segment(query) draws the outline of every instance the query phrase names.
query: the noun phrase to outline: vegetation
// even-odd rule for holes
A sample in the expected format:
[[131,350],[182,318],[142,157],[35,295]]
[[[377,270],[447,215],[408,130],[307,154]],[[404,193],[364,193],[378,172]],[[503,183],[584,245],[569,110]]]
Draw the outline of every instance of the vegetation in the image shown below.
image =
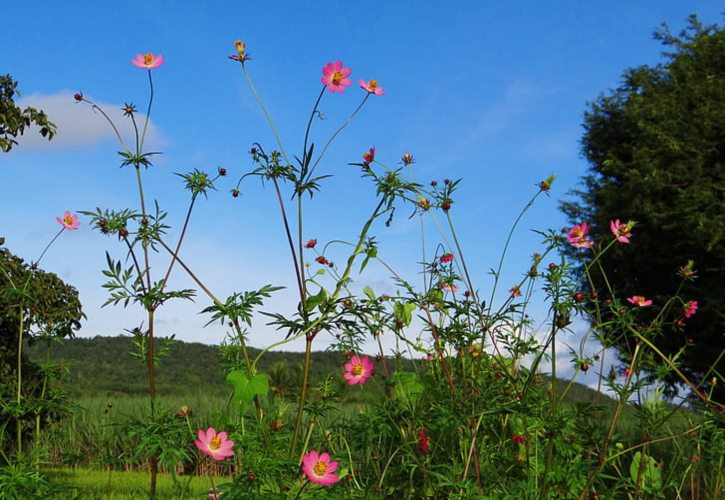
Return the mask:
[[5,153],[10,151],[14,145],[18,144],[17,137],[25,132],[25,129],[33,124],[39,128],[40,134],[50,140],[54,137],[56,128],[43,111],[32,107],[18,108],[14,101],[15,97],[21,95],[17,88],[18,83],[9,75],[0,75],[0,151]]
[[[580,285],[584,291],[599,290],[602,295],[645,295],[654,302],[646,317],[652,321],[663,309],[684,310],[686,302],[697,301],[697,314],[690,317],[675,315],[652,342],[665,356],[675,359],[680,370],[707,392],[713,376],[721,378],[725,370],[725,295],[721,290],[725,277],[725,141],[725,32],[719,26],[702,26],[693,16],[687,29],[677,38],[665,29],[655,34],[666,48],[664,63],[653,67],[641,66],[626,71],[621,86],[593,102],[585,116],[582,150],[589,163],[589,173],[584,179],[584,188],[574,191],[575,199],[562,205],[573,224],[588,220],[595,239],[610,235],[610,219],[635,220],[637,245],[622,245],[605,254],[589,275],[580,272]],[[633,344],[631,336],[622,334],[613,344],[630,357]],[[599,254],[572,251],[570,255],[582,266],[590,265]],[[646,369],[654,373],[663,364],[659,356],[653,355],[646,360]],[[688,270],[693,279],[682,282],[674,275],[677,269]],[[725,401],[725,392],[721,385],[713,387],[715,400]],[[675,372],[670,371],[665,379],[672,385],[682,380]],[[668,299],[676,294],[684,298],[673,302]],[[607,322],[612,316],[606,313],[600,320]],[[606,270],[606,283],[601,268]]]

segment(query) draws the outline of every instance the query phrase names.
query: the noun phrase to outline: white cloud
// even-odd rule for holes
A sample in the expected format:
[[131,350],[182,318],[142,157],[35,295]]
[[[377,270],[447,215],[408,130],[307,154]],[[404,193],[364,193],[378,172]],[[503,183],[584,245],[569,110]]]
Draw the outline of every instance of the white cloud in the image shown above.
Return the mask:
[[[93,109],[87,102],[76,102],[71,91],[63,91],[53,94],[32,94],[24,97],[16,103],[21,109],[30,106],[45,112],[50,120],[57,126],[57,133],[52,142],[43,137],[32,127],[19,138],[20,150],[33,150],[56,151],[61,149],[80,148],[91,146],[100,142],[117,139],[112,127],[100,112]],[[132,148],[134,135],[131,120],[123,116],[122,104],[117,103],[95,102],[115,124],[127,145]],[[161,131],[149,120],[145,145],[155,151],[163,146],[164,142]],[[142,130],[145,117],[144,113],[136,113],[137,124]]]

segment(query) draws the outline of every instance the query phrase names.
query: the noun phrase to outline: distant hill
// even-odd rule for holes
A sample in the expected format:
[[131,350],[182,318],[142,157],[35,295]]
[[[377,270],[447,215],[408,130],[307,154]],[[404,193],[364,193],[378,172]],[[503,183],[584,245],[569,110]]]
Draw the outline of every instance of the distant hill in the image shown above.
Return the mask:
[[[122,394],[147,394],[148,386],[145,363],[129,353],[135,349],[131,343],[132,337],[97,337],[68,339],[61,344],[52,344],[51,358],[69,369],[69,375],[64,378],[63,386],[78,396],[88,396]],[[179,395],[201,392],[211,395],[224,397],[229,394],[220,347],[174,340],[167,354],[161,361],[156,372],[157,393],[164,395]],[[270,351],[261,359],[257,368],[270,376],[272,387],[289,394],[294,394],[299,386],[304,354],[300,352]],[[344,361],[338,352],[314,352],[311,375],[312,385],[335,373],[341,374]],[[597,392],[581,384],[574,383],[566,399],[576,402],[594,402]],[[46,347],[37,343],[29,348],[31,358],[38,362],[45,359]],[[558,381],[559,393],[567,386],[568,381]],[[348,391],[340,376],[340,391],[344,393]],[[250,347],[250,354],[255,357],[260,351]],[[601,395],[601,402],[609,399]]]

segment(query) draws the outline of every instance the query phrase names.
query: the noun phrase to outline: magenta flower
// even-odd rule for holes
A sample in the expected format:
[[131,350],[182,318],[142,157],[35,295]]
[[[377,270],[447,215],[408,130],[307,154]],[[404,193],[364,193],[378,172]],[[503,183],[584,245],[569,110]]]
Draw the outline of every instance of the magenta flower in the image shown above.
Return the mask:
[[328,63],[322,70],[324,76],[321,78],[321,82],[328,87],[328,90],[333,93],[336,91],[341,93],[344,92],[344,87],[348,86],[352,83],[348,77],[351,73],[351,68],[343,68],[342,62],[338,60],[334,63]]
[[648,300],[643,296],[636,296],[636,295],[629,298],[627,298],[627,301],[634,305],[638,307],[644,307],[652,305],[653,301],[652,300]]
[[57,222],[62,225],[64,229],[71,230],[76,230],[80,225],[77,215],[72,215],[70,211],[65,211],[63,217],[56,217]]
[[133,65],[139,68],[151,70],[160,66],[164,63],[163,55],[158,55],[156,56],[152,53],[147,53],[145,54],[137,54],[136,58],[131,61]]
[[344,365],[346,372],[343,376],[348,382],[350,385],[363,384],[374,374],[374,363],[366,356],[352,356],[349,362]]
[[631,230],[634,225],[634,221],[630,221],[625,224],[620,223],[620,219],[615,219],[617,220],[610,221],[610,229],[612,233],[615,237],[617,241],[624,244],[629,244],[631,235]]
[[684,305],[683,314],[684,318],[689,318],[695,314],[697,312],[698,308],[698,302],[694,300],[691,300]]
[[585,221],[580,224],[575,225],[568,231],[567,240],[572,246],[579,249],[583,248],[587,249],[593,247],[593,242],[588,238],[589,226]]
[[333,473],[338,469],[339,462],[335,461],[331,461],[328,453],[323,453],[319,455],[317,451],[313,450],[303,456],[302,461],[302,468],[309,481],[320,484],[324,486],[329,486],[339,481],[341,479]]
[[361,88],[365,89],[369,93],[376,95],[384,95],[383,87],[379,86],[377,80],[370,80],[367,82],[361,79],[358,82]]
[[203,453],[211,457],[215,460],[219,461],[234,455],[233,449],[234,441],[228,439],[226,431],[217,433],[213,427],[209,427],[205,432],[201,429],[198,430],[198,440],[195,440],[196,447]]

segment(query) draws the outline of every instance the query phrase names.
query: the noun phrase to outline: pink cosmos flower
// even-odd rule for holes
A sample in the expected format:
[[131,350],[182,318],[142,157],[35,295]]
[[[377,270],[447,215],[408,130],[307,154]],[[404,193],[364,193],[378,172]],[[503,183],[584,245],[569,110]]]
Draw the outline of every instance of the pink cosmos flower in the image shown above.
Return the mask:
[[627,301],[634,305],[638,307],[643,307],[652,305],[653,301],[652,300],[648,300],[643,296],[636,296],[636,295],[629,298],[627,298]]
[[689,318],[695,314],[697,312],[698,308],[698,302],[694,300],[691,300],[684,305],[683,314],[684,318]]
[[376,95],[384,95],[384,91],[382,87],[378,85],[378,81],[373,79],[366,82],[364,80],[360,79],[358,82],[361,88],[365,89],[369,93]]
[[593,242],[587,238],[589,230],[589,226],[585,221],[580,224],[574,225],[568,232],[567,241],[573,246],[580,249],[583,248],[587,249],[593,247]]
[[349,362],[344,365],[346,372],[343,376],[348,382],[350,385],[363,384],[374,374],[374,363],[366,356],[352,356]]
[[519,285],[514,285],[509,291],[511,295],[512,298],[515,298],[521,296],[521,292],[520,287]]
[[634,225],[634,221],[630,221],[625,224],[620,223],[620,219],[615,219],[617,220],[610,221],[610,229],[612,233],[615,237],[617,241],[624,244],[629,244],[631,235],[631,230]]
[[344,92],[344,87],[348,86],[352,83],[348,77],[351,73],[351,68],[343,68],[342,62],[338,60],[334,63],[328,63],[322,70],[324,76],[321,78],[321,82],[328,87],[328,90],[333,93],[336,91],[341,93]]
[[443,263],[448,263],[454,260],[454,257],[452,253],[444,253],[440,258],[440,262]]
[[371,147],[369,151],[362,154],[363,160],[365,165],[368,165],[374,161],[375,157],[375,147]]
[[164,59],[162,55],[158,55],[156,56],[152,53],[148,53],[144,54],[137,54],[136,58],[131,61],[133,65],[139,68],[151,70],[160,66],[164,63]]
[[234,441],[228,439],[226,431],[217,433],[213,427],[209,427],[206,432],[201,429],[198,430],[198,440],[195,440],[196,447],[203,453],[213,458],[214,460],[219,461],[234,455],[233,449]]
[[76,230],[80,225],[77,215],[72,215],[70,211],[65,211],[63,217],[56,217],[57,222],[62,225],[64,229],[72,230]]
[[453,293],[457,291],[458,289],[458,285],[453,284],[445,282],[441,282],[440,286],[442,290]]
[[331,461],[328,453],[323,453],[319,455],[317,451],[313,450],[303,456],[302,461],[302,468],[309,481],[320,484],[324,486],[329,486],[339,481],[341,479],[333,473],[338,470],[339,462],[335,461]]

